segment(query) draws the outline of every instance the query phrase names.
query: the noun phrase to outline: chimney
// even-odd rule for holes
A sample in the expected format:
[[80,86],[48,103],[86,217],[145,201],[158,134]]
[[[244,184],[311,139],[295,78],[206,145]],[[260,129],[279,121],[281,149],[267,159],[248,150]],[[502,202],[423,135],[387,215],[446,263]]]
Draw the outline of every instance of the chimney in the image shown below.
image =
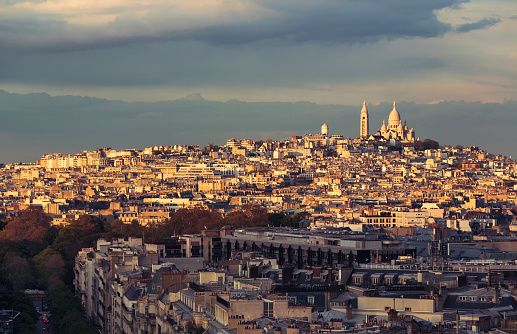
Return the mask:
[[328,272],[327,277],[327,284],[331,285],[332,283],[333,285],[334,277],[332,268],[328,268],[327,271]]
[[322,268],[320,267],[314,267],[312,268],[313,272],[313,278],[321,278],[321,274]]
[[500,291],[499,287],[494,287],[494,302],[496,302],[496,304],[499,300],[500,295]]
[[350,303],[348,303],[346,309],[346,316],[347,320],[353,319],[352,318],[353,311],[352,313],[352,307]]
[[388,321],[391,322],[396,322],[398,319],[398,313],[395,309],[391,308],[390,309],[388,312]]
[[286,266],[282,267],[282,284],[285,285],[289,284],[291,282],[291,278],[294,271],[294,267],[292,266]]

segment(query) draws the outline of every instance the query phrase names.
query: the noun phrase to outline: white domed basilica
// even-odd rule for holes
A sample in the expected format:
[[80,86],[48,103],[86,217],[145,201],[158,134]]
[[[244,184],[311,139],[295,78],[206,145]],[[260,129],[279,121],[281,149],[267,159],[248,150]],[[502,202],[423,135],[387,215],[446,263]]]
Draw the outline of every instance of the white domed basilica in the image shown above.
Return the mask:
[[393,109],[389,115],[388,121],[388,125],[387,127],[384,119],[381,129],[380,129],[378,134],[386,139],[393,139],[406,142],[415,140],[415,133],[414,129],[409,130],[405,122],[403,127],[399,112],[396,110],[396,104],[394,101]]
[[[404,142],[412,142],[416,140],[414,128],[409,130],[407,124],[402,125],[400,115],[396,108],[396,104],[394,101],[393,109],[389,115],[387,127],[384,119],[381,129],[373,136],[377,137],[381,137],[387,140],[396,140]],[[369,117],[368,112],[366,108],[366,104],[363,102],[363,108],[361,112],[361,126],[360,131],[361,137],[368,137],[368,127]]]

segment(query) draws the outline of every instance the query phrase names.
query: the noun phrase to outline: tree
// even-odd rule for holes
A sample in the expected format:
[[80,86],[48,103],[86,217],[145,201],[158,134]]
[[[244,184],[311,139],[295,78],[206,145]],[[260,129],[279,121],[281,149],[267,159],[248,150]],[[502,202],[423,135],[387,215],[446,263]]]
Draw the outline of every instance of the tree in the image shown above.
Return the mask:
[[13,290],[18,291],[27,288],[33,287],[34,279],[33,270],[28,260],[20,256],[16,255],[12,253],[7,253],[4,262],[4,268],[7,279],[11,286],[12,286]]
[[9,300],[9,308],[20,312],[19,316],[15,319],[13,324],[14,329],[14,333],[33,334],[37,334],[36,328],[36,324],[39,319],[39,314],[34,307],[31,299],[21,291],[11,293]]
[[123,222],[119,220],[116,220],[111,223],[111,227],[112,235],[116,234],[125,237],[142,237],[144,229],[138,220],[134,219],[129,224]]
[[272,226],[287,226],[288,224],[287,218],[291,218],[282,213],[269,213],[268,216],[268,220]]
[[51,321],[57,328],[61,334],[91,334],[91,330],[86,322],[81,302],[79,298],[73,295],[69,288],[63,285],[59,285],[49,291],[47,299],[51,315]]
[[227,215],[225,218],[226,225],[231,225],[235,227],[251,227],[266,226],[270,223],[268,219],[268,213],[266,208],[261,206],[257,205],[246,204],[246,205],[241,206],[240,210],[236,210]]
[[38,206],[31,206],[21,213],[19,217],[9,222],[2,232],[0,236],[12,240],[19,241],[24,240],[37,243],[44,243],[50,224],[52,219],[46,214],[44,212],[42,208]]
[[457,169],[462,169],[462,161],[458,161],[452,165],[452,168]]
[[60,320],[60,333],[79,334],[87,333],[91,334],[91,330],[86,322],[83,314],[80,309],[74,308],[65,313],[64,317]]
[[158,243],[163,242],[164,238],[172,236],[174,233],[173,225],[169,221],[165,222],[157,222],[148,224],[145,228],[145,242]]
[[206,228],[207,229],[220,229],[224,224],[222,216],[217,211],[210,209],[194,208],[192,209],[180,209],[172,216],[168,223],[171,225],[166,228],[170,231],[172,229],[176,234],[189,233],[199,233]]
[[62,255],[51,247],[47,247],[46,249],[39,254],[33,258],[33,260],[40,282],[46,289],[55,287],[59,283],[63,284],[63,280],[66,274],[65,265]]
[[306,211],[302,211],[302,212],[295,213],[293,218],[299,222],[302,220],[303,220],[310,216],[310,213]]
[[439,144],[438,142],[431,139],[425,139],[422,144],[423,144],[423,149],[437,149],[439,148]]
[[80,229],[67,226],[62,228],[59,232],[52,245],[53,249],[54,249],[60,253],[67,259],[74,258],[77,250],[81,249],[74,246],[72,250],[72,245],[77,243],[81,237],[81,233]]
[[257,172],[260,174],[265,174],[269,172],[269,169],[265,167],[260,167],[262,168],[259,168]]
[[74,227],[79,229],[81,236],[83,236],[100,233],[105,232],[105,221],[96,216],[88,215],[82,215],[76,220],[74,220],[70,223],[70,227]]

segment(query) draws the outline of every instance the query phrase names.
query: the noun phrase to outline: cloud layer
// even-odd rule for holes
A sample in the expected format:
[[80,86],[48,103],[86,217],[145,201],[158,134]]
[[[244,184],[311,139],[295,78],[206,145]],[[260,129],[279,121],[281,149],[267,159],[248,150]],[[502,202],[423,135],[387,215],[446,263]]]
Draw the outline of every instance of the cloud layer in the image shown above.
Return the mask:
[[258,0],[253,1],[223,0],[170,1],[152,0],[139,4],[113,0],[98,2],[91,2],[84,0],[49,0],[41,2],[4,3],[0,16],[0,38],[6,46],[46,48],[53,50],[72,51],[76,48],[92,47],[107,47],[123,43],[132,43],[187,40],[202,41],[219,45],[246,44],[262,41],[341,43],[369,43],[384,39],[439,36],[451,30],[451,25],[438,20],[436,11],[457,6],[464,0],[446,0],[422,2],[406,0],[397,0],[381,2],[371,0],[319,1],[301,0],[294,3],[286,1]]
[[501,101],[505,98],[516,98],[517,74],[515,58],[517,2],[507,0],[445,0],[425,1],[403,0],[382,1],[372,0],[299,0],[295,2],[271,0],[147,0],[143,2],[74,0],[9,0],[0,2],[0,88],[12,92],[48,92],[54,95],[86,95],[114,99],[154,101],[179,98],[195,90],[216,101],[236,98],[249,101],[291,101],[306,100],[327,104],[368,98],[378,101],[398,99],[422,102],[436,100]]

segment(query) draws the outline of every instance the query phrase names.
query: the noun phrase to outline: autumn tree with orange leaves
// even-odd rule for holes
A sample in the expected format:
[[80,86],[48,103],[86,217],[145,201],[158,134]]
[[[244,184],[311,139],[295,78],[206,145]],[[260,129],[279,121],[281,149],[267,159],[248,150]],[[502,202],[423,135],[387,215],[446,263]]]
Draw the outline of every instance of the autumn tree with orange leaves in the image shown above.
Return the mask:
[[37,206],[31,206],[21,213],[20,216],[9,222],[5,227],[0,236],[0,237],[15,241],[28,241],[38,243],[44,242],[52,219],[45,213],[41,207]]

